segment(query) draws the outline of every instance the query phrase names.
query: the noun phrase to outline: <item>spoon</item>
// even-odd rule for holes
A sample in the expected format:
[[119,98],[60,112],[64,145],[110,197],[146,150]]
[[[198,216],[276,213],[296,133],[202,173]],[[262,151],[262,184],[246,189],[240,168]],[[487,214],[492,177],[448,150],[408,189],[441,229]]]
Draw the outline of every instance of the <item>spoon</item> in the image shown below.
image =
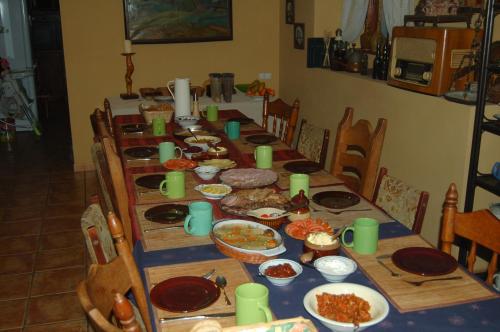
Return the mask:
[[227,305],[231,305],[231,303],[226,293],[225,288],[227,284],[227,281],[225,277],[221,276],[217,276],[215,282],[218,287],[222,289],[224,294],[226,303]]
[[186,129],[188,130],[188,132],[196,139],[197,143],[199,140],[192,130],[191,129],[191,128]]

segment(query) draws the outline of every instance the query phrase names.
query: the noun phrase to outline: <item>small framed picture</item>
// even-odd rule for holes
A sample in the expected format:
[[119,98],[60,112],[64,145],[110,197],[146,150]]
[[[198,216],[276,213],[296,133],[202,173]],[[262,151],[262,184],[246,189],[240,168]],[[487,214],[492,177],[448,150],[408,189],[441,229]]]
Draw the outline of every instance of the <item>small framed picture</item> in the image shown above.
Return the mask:
[[295,14],[295,5],[294,0],[286,0],[285,14],[286,20],[286,24],[294,24]]
[[297,49],[304,49],[305,47],[305,28],[304,23],[294,23],[294,48]]

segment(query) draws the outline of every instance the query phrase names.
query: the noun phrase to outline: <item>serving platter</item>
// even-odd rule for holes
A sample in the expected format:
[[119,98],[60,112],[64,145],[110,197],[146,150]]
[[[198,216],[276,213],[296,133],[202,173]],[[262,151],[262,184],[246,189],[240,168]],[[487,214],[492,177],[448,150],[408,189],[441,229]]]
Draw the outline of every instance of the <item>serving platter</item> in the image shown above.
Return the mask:
[[267,186],[272,184],[278,180],[278,174],[273,171],[268,169],[246,168],[237,168],[239,169],[234,169],[223,172],[220,176],[220,180],[224,183],[234,188],[257,188]]
[[[272,257],[280,254],[286,251],[286,249],[284,245],[282,236],[275,230],[269,227],[252,221],[237,219],[227,219],[218,222],[213,226],[212,233],[213,238],[225,245],[227,247],[244,254],[259,254],[268,257]],[[229,226],[239,228],[246,227],[253,228],[258,230],[272,232],[273,236],[277,243],[276,247],[268,249],[261,249],[257,250],[247,249],[239,247],[237,243],[232,244],[225,241],[217,235],[220,228]]]
[[152,304],[158,308],[166,311],[182,313],[193,312],[207,307],[216,302],[220,295],[220,288],[216,286],[214,282],[203,277],[189,276],[182,276],[168,279],[161,282],[152,288],[150,295]]
[[317,204],[328,208],[335,209],[342,209],[354,206],[360,202],[360,197],[353,193],[344,191],[325,191],[314,194],[312,198],[313,202]]
[[276,192],[273,189],[267,188],[261,189],[244,189],[230,194],[223,198],[220,204],[220,208],[225,212],[234,215],[243,216],[247,216],[248,211],[268,207],[272,207],[285,210],[291,206],[289,199],[281,194]]

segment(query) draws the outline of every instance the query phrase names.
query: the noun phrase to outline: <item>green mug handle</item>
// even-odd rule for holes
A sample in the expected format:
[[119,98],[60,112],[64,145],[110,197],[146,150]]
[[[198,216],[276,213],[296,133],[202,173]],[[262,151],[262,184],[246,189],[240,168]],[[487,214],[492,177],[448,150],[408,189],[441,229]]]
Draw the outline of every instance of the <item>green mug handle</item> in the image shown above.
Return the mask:
[[189,226],[189,222],[192,217],[191,215],[187,215],[184,222],[184,229],[186,233],[191,234],[192,234],[193,230],[190,230]]
[[266,322],[269,322],[273,320],[271,311],[270,310],[267,306],[264,306],[260,304],[258,304],[258,308],[263,311],[266,317]]
[[207,108],[203,108],[205,109],[199,111],[200,113],[200,117],[205,118],[207,118],[206,112],[207,114]]
[[228,132],[228,128],[227,130],[228,124],[228,123],[227,121],[224,125],[224,131],[227,135]]
[[354,245],[354,241],[349,242],[351,243],[346,243],[344,238],[347,231],[349,231],[349,230],[354,232],[354,227],[347,227],[343,232],[341,237],[341,241],[344,246],[347,247],[353,247]]
[[254,149],[254,159],[257,161],[256,151],[258,150]]
[[163,189],[164,185],[168,184],[166,179],[162,181],[159,186],[160,193],[165,196],[168,196],[168,188]]

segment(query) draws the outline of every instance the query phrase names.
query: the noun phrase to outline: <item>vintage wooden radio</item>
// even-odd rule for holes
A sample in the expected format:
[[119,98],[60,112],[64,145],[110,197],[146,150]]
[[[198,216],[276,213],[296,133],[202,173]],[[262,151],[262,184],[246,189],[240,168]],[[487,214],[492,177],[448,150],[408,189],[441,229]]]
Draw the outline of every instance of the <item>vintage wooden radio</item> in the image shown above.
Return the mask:
[[[391,56],[388,79],[388,84],[394,86],[423,93],[440,96],[449,91],[454,79],[454,73],[459,69],[473,64],[470,58],[471,48],[475,35],[474,29],[459,28],[425,27],[395,27],[393,31]],[[470,77],[466,75],[456,79],[454,89],[463,90]]]

